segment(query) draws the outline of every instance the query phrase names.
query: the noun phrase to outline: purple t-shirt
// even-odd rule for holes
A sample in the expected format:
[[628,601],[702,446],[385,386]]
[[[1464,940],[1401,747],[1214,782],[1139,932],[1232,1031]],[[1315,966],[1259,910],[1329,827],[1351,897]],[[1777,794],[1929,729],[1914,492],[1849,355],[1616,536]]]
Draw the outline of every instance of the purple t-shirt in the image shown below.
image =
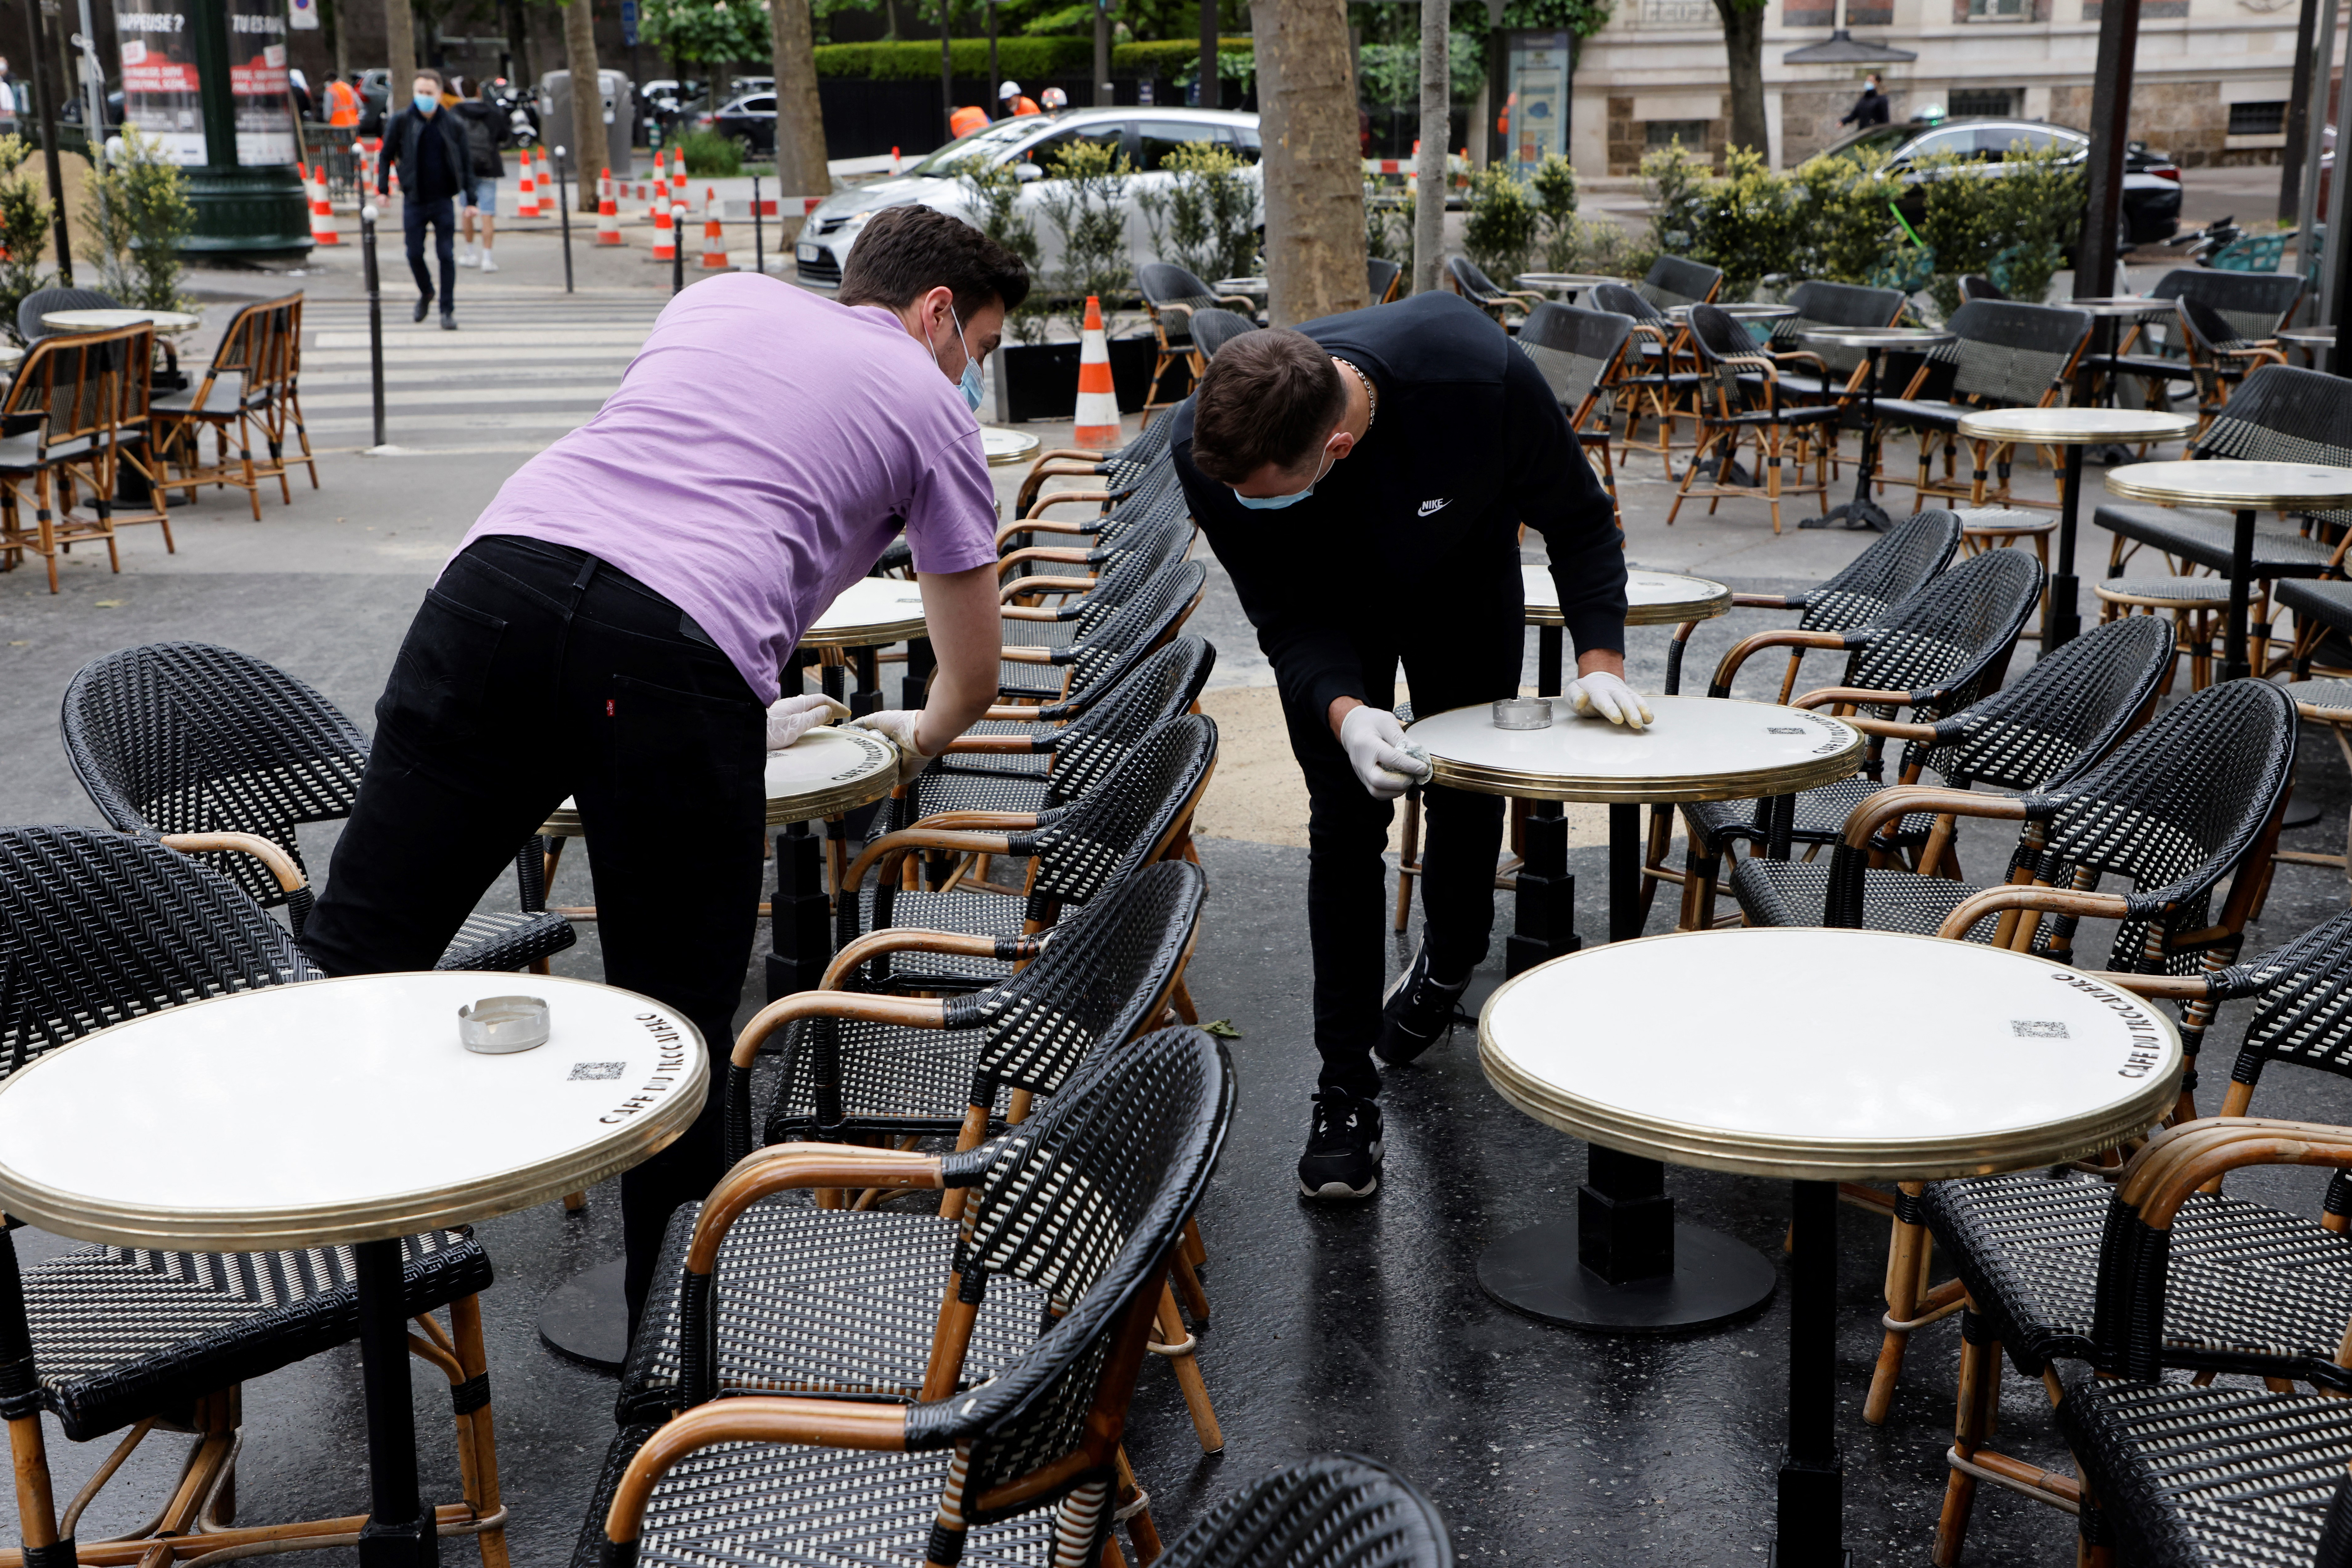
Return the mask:
[[732,274],[699,282],[671,301],[602,411],[512,474],[458,547],[487,535],[525,535],[591,552],[671,599],[709,634],[764,703],[775,700],[782,669],[803,630],[844,588],[867,572],[902,523],[919,573],[956,574],[996,560],[994,498],[976,420],[931,353],[882,307],[847,307],[760,274]]

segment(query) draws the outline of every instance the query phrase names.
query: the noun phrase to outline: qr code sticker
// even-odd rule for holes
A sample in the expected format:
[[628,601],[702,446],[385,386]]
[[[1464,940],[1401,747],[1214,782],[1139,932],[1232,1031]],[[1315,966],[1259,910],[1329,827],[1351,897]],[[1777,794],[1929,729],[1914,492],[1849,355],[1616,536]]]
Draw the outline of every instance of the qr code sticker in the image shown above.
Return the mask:
[[2011,1024],[2013,1033],[2017,1037],[2041,1039],[2063,1039],[2071,1037],[2067,1025],[2061,1021],[2012,1019]]
[[1802,735],[1807,732],[1802,727],[1768,727],[1768,732],[1778,735]]
[[619,1061],[604,1061],[600,1062],[578,1062],[573,1064],[568,1076],[569,1081],[603,1080],[615,1079],[622,1075],[626,1063]]

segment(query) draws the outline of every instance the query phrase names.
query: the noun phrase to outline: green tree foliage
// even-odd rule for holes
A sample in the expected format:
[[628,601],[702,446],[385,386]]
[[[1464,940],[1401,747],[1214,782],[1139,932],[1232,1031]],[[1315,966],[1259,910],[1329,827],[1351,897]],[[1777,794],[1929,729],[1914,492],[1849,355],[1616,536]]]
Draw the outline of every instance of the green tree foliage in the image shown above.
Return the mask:
[[1884,173],[1884,153],[1858,152],[1836,157],[1816,156],[1792,172],[1810,206],[1812,263],[1808,275],[1840,283],[1866,284],[1883,273],[1889,252],[1902,238],[1890,206],[1902,194],[1901,183]]
[[956,173],[966,196],[968,216],[975,226],[1022,258],[1033,278],[1033,292],[1008,317],[1007,332],[1017,342],[1026,344],[1043,341],[1048,318],[1041,273],[1041,247],[1034,225],[1024,216],[1019,202],[1022,184],[1010,163],[991,166],[983,157],[961,159]]
[[1062,264],[1053,279],[1075,334],[1082,321],[1084,299],[1092,294],[1108,313],[1130,295],[1132,269],[1122,201],[1132,169],[1125,154],[1110,142],[1076,139],[1061,147],[1048,168],[1039,200],[1063,239]]
[[1890,205],[1903,191],[1876,161],[1819,156],[1791,172],[1766,169],[1760,156],[1741,147],[1727,152],[1724,176],[1717,177],[1677,144],[1645,156],[1641,168],[1654,209],[1649,245],[1625,260],[1628,272],[1663,253],[1720,267],[1726,274],[1722,299],[1747,299],[1762,278],[1776,274],[1864,284],[1883,279],[1900,236]]
[[1916,225],[1919,238],[1934,254],[1934,276],[1927,289],[1937,308],[1948,314],[1959,304],[1958,279],[1965,274],[1981,273],[2015,298],[2040,301],[2075,237],[2084,197],[2083,172],[2056,149],[2035,152],[2021,142],[2012,145],[1997,172],[1963,172],[1959,156],[1930,157],[1920,162],[1924,211]]
[[740,175],[742,171],[745,144],[742,139],[720,134],[714,131],[697,130],[688,133],[679,141],[678,147],[686,160],[688,175],[698,178]]
[[1144,213],[1154,253],[1204,279],[1246,275],[1255,270],[1258,245],[1258,194],[1246,174],[1250,165],[1237,152],[1219,142],[1198,142],[1181,144],[1167,156],[1163,165],[1173,176],[1166,191],[1139,194],[1137,203]]
[[5,328],[10,341],[21,345],[25,342],[16,329],[16,309],[23,300],[54,280],[41,269],[43,250],[48,240],[51,211],[44,185],[26,165],[35,147],[22,137],[0,135],[0,328]]
[[[703,67],[770,59],[773,47],[769,5],[762,0],[643,0],[640,13],[642,39],[681,65]],[[938,67],[935,48],[931,57],[934,75]]]
[[1364,201],[1367,222],[1367,249],[1370,258],[1393,261],[1404,268],[1411,268],[1416,201],[1412,187],[1392,187],[1367,180],[1364,184]]
[[[180,285],[184,269],[178,247],[194,227],[195,215],[181,169],[164,156],[159,143],[126,126],[119,142],[84,184],[83,215],[95,243],[102,289],[130,308],[163,310],[185,310]],[[0,238],[4,238],[13,261],[0,271],[8,289],[16,287],[13,260],[18,250],[10,186],[34,184],[16,169],[25,153],[10,154],[0,141],[0,162],[9,172],[0,189]],[[13,293],[5,301],[13,320],[14,304],[22,293]],[[34,201],[45,216],[46,206],[35,195]],[[24,292],[38,285],[29,281]]]
[[1528,269],[1529,257],[1538,238],[1542,214],[1529,187],[1503,164],[1492,164],[1475,174],[1465,199],[1464,252],[1474,264],[1507,289],[1515,273]]
[[[1360,100],[1367,104],[1413,105],[1420,101],[1420,46],[1417,38],[1392,42],[1367,43],[1360,49],[1359,89]],[[1457,27],[1451,34],[1448,55],[1450,97],[1456,101],[1474,100],[1485,81],[1486,68],[1483,38],[1478,35]]]
[[[1610,219],[1586,219],[1578,213],[1578,184],[1572,164],[1561,154],[1549,154],[1522,181],[1507,166],[1492,165],[1475,177],[1467,199],[1464,252],[1485,272],[1507,287],[1509,277],[1530,268],[1538,259],[1550,271],[1618,272],[1625,263],[1632,243],[1625,230]],[[1401,259],[1410,254],[1410,227],[1403,231]]]

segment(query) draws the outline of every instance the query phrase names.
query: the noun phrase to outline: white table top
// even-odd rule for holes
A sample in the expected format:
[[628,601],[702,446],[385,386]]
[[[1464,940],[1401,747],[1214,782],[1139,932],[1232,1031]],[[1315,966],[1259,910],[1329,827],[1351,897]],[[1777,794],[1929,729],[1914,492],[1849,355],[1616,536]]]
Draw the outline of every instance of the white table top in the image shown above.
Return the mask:
[[42,325],[57,332],[86,332],[112,331],[151,322],[161,332],[177,332],[193,329],[201,323],[201,317],[188,312],[103,308],[98,309],[61,310],[43,313]]
[[1004,466],[1021,461],[1037,450],[1041,444],[1040,438],[1034,434],[1003,426],[984,426],[981,427],[986,461],[991,466]]
[[2338,334],[2334,327],[2318,328],[2283,330],[2274,334],[2279,340],[2310,347],[2333,347]]
[[1269,289],[1269,279],[1263,276],[1226,278],[1214,280],[1211,286],[1215,290],[1224,293],[1260,294],[1266,293]]
[[868,577],[858,579],[843,591],[801,636],[802,647],[854,647],[884,646],[924,635],[926,628],[919,583],[898,579]]
[[2144,296],[2110,296],[2071,300],[2059,302],[2059,308],[2081,310],[2095,316],[2126,317],[2161,313],[2169,314],[2176,309],[2174,300]]
[[[1735,302],[1713,307],[1738,320],[1775,320],[1791,318],[1799,314],[1798,308],[1784,304],[1741,302]],[[1664,313],[1676,320],[1686,319],[1692,307],[1684,305],[1667,307]]]
[[[869,730],[828,724],[811,731],[788,749],[768,752],[765,770],[766,823],[778,826],[838,815],[887,795],[897,783],[898,751],[891,742]],[[567,797],[539,831],[550,837],[583,837],[586,833],[574,799]]]
[[[634,992],[551,976],[440,972],[369,976],[269,986],[185,1005],[117,1025],[48,1053],[0,1085],[0,1204],[8,1214],[78,1240],[222,1253],[383,1240],[514,1211],[586,1187],[646,1160],[687,1128],[702,1106],[709,1075],[704,1043],[691,1024]],[[505,1056],[471,1053],[458,1042],[457,1008],[486,996],[530,994],[549,1002],[551,1035],[545,1046]]]
[[1655,722],[1640,733],[1595,717],[1579,716],[1565,699],[1552,699],[1553,724],[1545,730],[1507,731],[1495,728],[1488,704],[1458,709],[1420,720],[1406,731],[1409,741],[1427,752],[1439,784],[1521,798],[1625,804],[1740,799],[1790,793],[1853,774],[1863,760],[1866,743],[1859,730],[1828,715],[1765,703],[1643,694]]
[[2213,505],[2245,510],[2301,509],[2332,510],[2352,505],[2352,468],[2297,463],[2212,459],[2142,463],[2107,469],[2105,478],[2109,491],[2128,499]]
[[[1677,574],[1633,570],[1628,572],[1626,625],[1674,625],[1713,618],[1728,611],[1732,593],[1726,585],[1706,579]],[[1525,625],[1562,626],[1557,587],[1547,566],[1522,565]]]
[[1930,346],[1954,340],[1954,333],[1934,329],[1891,327],[1879,328],[1805,328],[1797,333],[1801,341],[1844,347],[1889,349]]
[[1479,1054],[1490,1083],[1517,1108],[1557,1129],[1628,1152],[1713,1170],[1794,1180],[1923,1180],[2025,1168],[2087,1155],[2153,1125],[2173,1103],[2182,1062],[2178,1032],[2162,1011],[2128,994],[2044,959],[1975,944],[1887,932],[1765,928],[1684,933],[1609,944],[1541,964],[1499,986],[1481,1011]]
[[1605,275],[1539,272],[1517,274],[1513,280],[1519,289],[1540,291],[1565,290],[1579,290],[1608,283],[1614,283],[1631,286],[1625,279]]
[[26,353],[24,349],[12,344],[0,344],[0,368],[11,367],[18,363],[24,359]]
[[2085,407],[2007,408],[1962,416],[1958,433],[1968,439],[2020,440],[2049,445],[2093,445],[2123,441],[2158,441],[2185,439],[2194,433],[2198,423],[2194,416],[2140,409]]

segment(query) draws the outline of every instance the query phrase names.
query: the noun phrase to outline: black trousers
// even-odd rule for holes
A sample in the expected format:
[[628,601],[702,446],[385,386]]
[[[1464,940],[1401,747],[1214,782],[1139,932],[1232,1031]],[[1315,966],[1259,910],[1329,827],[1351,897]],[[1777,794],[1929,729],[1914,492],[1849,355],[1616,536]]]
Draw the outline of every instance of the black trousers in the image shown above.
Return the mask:
[[[1315,1041],[1322,1060],[1319,1086],[1369,1098],[1377,1094],[1381,1080],[1371,1055],[1386,974],[1389,926],[1385,852],[1394,807],[1367,793],[1349,765],[1324,712],[1306,713],[1286,702],[1286,722],[1309,792],[1308,927],[1313,957]],[[1367,703],[1392,707],[1401,660],[1417,716],[1517,694],[1524,655],[1523,599],[1516,554],[1419,599],[1434,609],[1412,625],[1366,626],[1356,641]],[[1502,798],[1432,786],[1423,792],[1424,831],[1420,884],[1426,941],[1434,973],[1448,981],[1468,973],[1487,952],[1494,915],[1494,879],[1503,833]]]
[[476,542],[452,563],[416,614],[376,710],[378,725],[354,810],[341,835],[302,946],[334,975],[430,969],[485,889],[566,795],[577,797],[595,890],[606,982],[649,996],[688,1019],[703,1035],[713,1075],[703,1113],[684,1136],[621,1181],[631,1323],[643,1307],[664,1225],[678,1204],[701,1199],[723,1173],[720,1089],[752,943],[762,874],[764,708],[732,665],[668,600],[581,551],[530,540],[493,536]]
[[439,300],[442,311],[453,309],[456,265],[454,241],[456,226],[455,197],[427,202],[405,196],[403,210],[406,257],[422,296],[429,300],[435,297],[433,279],[425,260],[425,241],[428,226],[433,231],[440,277]]

